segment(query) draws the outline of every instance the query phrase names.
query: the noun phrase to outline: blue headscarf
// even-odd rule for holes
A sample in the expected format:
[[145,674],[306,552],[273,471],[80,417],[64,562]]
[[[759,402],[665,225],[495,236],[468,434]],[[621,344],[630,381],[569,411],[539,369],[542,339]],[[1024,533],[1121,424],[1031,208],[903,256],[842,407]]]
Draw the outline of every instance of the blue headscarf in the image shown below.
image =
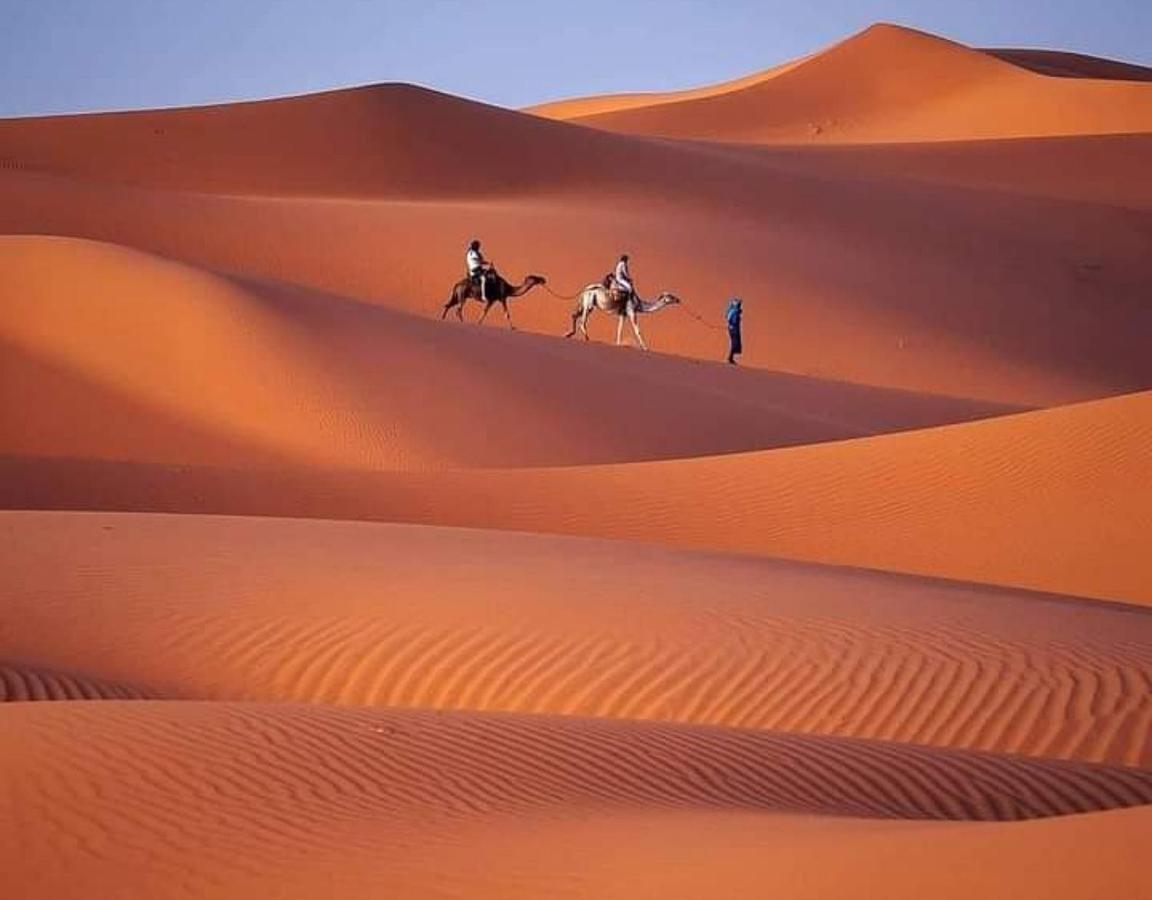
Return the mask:
[[732,298],[729,303],[726,315],[727,324],[730,329],[737,329],[740,327],[742,314],[742,302],[740,298]]

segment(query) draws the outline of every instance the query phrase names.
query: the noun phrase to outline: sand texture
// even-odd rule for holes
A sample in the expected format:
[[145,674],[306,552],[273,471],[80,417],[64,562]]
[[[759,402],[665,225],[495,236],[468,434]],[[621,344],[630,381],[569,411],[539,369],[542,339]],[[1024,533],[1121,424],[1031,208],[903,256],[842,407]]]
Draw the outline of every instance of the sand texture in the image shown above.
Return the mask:
[[[976,49],[905,28],[880,24],[820,52],[720,84],[662,94],[620,93],[507,110],[400,83],[212,107],[0,120],[0,869],[12,900],[548,900],[857,900],[1091,900],[1152,897],[1146,841],[1152,824],[1152,247],[1152,71],[1134,64],[1044,49]],[[682,303],[638,318],[653,353],[613,345],[617,322],[598,311],[590,341],[566,338],[578,289],[599,279],[625,250],[646,298],[669,289]],[[488,313],[440,314],[474,235],[514,283],[536,273],[548,282]],[[723,310],[732,294],[746,301],[742,365],[727,367]]]

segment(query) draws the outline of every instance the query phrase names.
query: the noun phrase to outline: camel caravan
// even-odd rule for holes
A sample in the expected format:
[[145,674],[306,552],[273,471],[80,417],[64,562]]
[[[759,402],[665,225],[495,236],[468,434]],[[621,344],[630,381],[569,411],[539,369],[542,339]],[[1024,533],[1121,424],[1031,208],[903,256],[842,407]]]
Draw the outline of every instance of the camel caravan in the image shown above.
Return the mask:
[[[637,315],[655,312],[682,301],[671,292],[663,292],[653,301],[644,301],[636,291],[629,269],[629,255],[622,254],[613,270],[599,282],[590,284],[576,295],[577,304],[571,315],[571,327],[564,337],[573,337],[578,331],[588,340],[587,320],[595,310],[617,316],[616,346],[622,343],[624,323],[628,322],[639,346],[648,350],[637,321]],[[520,284],[514,285],[503,278],[482,254],[480,240],[472,240],[469,245],[466,257],[468,275],[455,284],[440,313],[442,321],[453,309],[458,320],[464,321],[463,310],[468,300],[475,300],[484,306],[477,324],[482,324],[493,306],[500,304],[510,329],[514,329],[507,300],[525,295],[535,288],[548,284],[542,275],[527,275]]]

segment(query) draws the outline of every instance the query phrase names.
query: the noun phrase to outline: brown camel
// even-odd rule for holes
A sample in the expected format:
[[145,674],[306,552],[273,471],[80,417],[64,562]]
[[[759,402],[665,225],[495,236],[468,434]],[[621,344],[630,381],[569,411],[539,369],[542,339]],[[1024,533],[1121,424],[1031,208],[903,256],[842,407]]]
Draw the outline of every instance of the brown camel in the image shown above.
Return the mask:
[[644,301],[634,294],[625,295],[622,291],[607,288],[602,284],[592,284],[585,288],[572,315],[572,328],[564,337],[572,337],[578,329],[588,341],[587,321],[590,314],[597,309],[618,316],[616,344],[620,346],[625,318],[629,321],[636,338],[642,349],[648,349],[640,332],[636,317],[640,313],[652,313],[681,302],[677,296],[663,291],[655,301]]
[[[509,328],[514,328],[508,308],[507,300],[524,295],[537,286],[546,284],[546,279],[539,275],[527,275],[520,285],[512,285],[497,273],[493,272],[488,276],[486,288],[487,297],[484,308],[477,324],[482,324],[493,305],[499,303],[504,311]],[[450,310],[455,309],[458,320],[463,321],[463,307],[469,299],[482,301],[479,288],[468,278],[464,278],[455,284],[449,297],[442,310],[441,320],[445,318]]]

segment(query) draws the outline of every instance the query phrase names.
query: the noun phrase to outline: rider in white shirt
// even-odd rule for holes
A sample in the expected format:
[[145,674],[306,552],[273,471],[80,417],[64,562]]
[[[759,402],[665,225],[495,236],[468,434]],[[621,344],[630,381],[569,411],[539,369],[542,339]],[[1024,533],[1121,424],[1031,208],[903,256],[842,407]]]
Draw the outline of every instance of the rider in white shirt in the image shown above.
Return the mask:
[[475,239],[470,242],[466,257],[466,262],[469,279],[479,288],[481,300],[486,302],[486,277],[491,268],[491,264],[487,262],[481,251],[481,242]]
[[628,296],[635,296],[635,289],[629,269],[629,255],[625,253],[621,255],[614,271],[613,276],[616,287]]

